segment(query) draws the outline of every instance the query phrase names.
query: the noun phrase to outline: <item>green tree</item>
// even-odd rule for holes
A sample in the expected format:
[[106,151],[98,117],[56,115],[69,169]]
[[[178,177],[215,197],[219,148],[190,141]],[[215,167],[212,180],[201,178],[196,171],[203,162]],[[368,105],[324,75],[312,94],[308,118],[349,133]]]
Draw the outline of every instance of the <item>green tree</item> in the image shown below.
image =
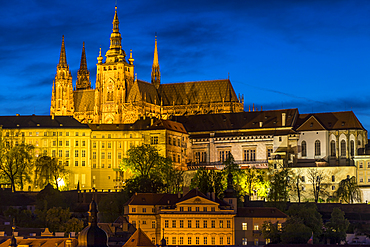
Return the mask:
[[298,203],[302,202],[301,201],[303,189],[302,188],[303,181],[302,180],[302,175],[300,170],[298,170],[297,173],[293,173],[291,177],[292,180],[291,183],[292,192],[295,194],[297,199],[298,199]]
[[203,193],[206,194],[209,192],[214,192],[216,197],[218,198],[222,198],[222,196],[224,189],[224,180],[225,176],[223,172],[216,170],[209,170],[202,167],[198,169],[191,182],[191,186],[190,187],[191,189],[196,188]]
[[310,228],[304,224],[302,219],[298,217],[289,217],[285,223],[283,225],[283,231],[281,235],[281,237],[282,243],[287,244],[306,244],[309,239],[312,233]]
[[69,209],[70,208],[64,209],[60,207],[54,207],[50,209],[49,209],[46,214],[46,222],[47,226],[51,232],[62,231],[64,231],[64,227],[65,223],[69,220],[71,215]]
[[60,178],[64,178],[67,174],[67,170],[65,169],[63,164],[59,164],[59,163],[56,158],[53,158],[49,156],[42,156],[38,158],[37,158],[35,162],[35,168],[36,166],[35,175],[35,181],[37,185],[41,188],[43,188],[49,183],[53,185],[58,189],[59,188],[58,181]]
[[274,202],[274,203],[281,202],[287,202],[289,198],[290,176],[290,169],[285,167],[283,167],[279,169],[272,169],[270,166],[269,171],[269,176],[270,188],[268,196],[268,200]]
[[72,232],[74,232],[79,233],[84,227],[84,222],[82,220],[75,218],[71,218],[64,224],[63,228],[62,228],[65,233],[65,236],[67,236]]
[[281,242],[281,235],[282,233],[280,228],[279,230],[279,222],[272,223],[271,221],[265,221],[262,226],[262,234],[265,239],[270,239],[270,243],[273,244],[277,244]]
[[346,240],[346,232],[349,226],[349,221],[344,217],[345,213],[337,207],[335,207],[332,212],[330,221],[326,224],[326,229],[325,236],[330,239],[332,243],[334,243],[338,244],[342,241]]
[[309,232],[314,234],[314,240],[318,239],[320,235],[321,237],[322,231],[323,223],[321,214],[317,211],[317,207],[316,204],[312,203],[307,203],[303,204],[295,204],[291,206],[290,207],[287,212],[288,215],[293,218],[300,219],[301,221],[305,226],[309,227],[310,231]]
[[125,202],[129,200],[129,195],[124,191],[125,192],[115,193],[111,193],[101,198],[99,202],[99,208],[100,222],[105,222],[109,223],[114,222],[117,218],[118,217],[123,214],[123,206],[122,206]]
[[264,184],[266,183],[265,172],[263,170],[255,168],[250,168],[245,170],[244,171],[244,175],[245,173],[244,179],[247,193],[251,198],[255,190],[257,193],[257,195],[263,195],[264,189]]
[[362,201],[361,200],[361,192],[357,184],[356,179],[353,175],[351,178],[348,178],[344,179],[339,183],[337,191],[335,193],[336,197],[343,200],[347,203],[351,203],[352,204],[357,201],[358,202]]
[[16,189],[16,185],[20,185],[19,186],[22,191],[25,183],[26,182],[31,182],[31,177],[33,165],[33,161],[32,152],[34,148],[32,145],[24,144],[16,145],[12,146],[13,142],[1,140],[0,143],[0,175],[10,182],[13,193]]

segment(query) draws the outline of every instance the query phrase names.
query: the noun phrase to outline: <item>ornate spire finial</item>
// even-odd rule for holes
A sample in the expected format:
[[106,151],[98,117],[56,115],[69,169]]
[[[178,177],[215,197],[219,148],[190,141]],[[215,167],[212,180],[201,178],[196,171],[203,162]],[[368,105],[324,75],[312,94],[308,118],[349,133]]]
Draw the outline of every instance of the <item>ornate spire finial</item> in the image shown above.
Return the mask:
[[89,76],[90,74],[87,68],[86,55],[85,48],[85,44],[83,41],[83,46],[82,50],[81,59],[80,68],[77,73],[77,77],[76,86],[77,90],[82,89],[90,89],[91,87],[90,78]]
[[60,56],[58,67],[62,67],[63,68],[67,67],[66,53],[65,49],[64,34],[62,37],[62,42]]
[[151,82],[158,90],[160,83],[160,70],[158,58],[157,40],[157,35],[155,35],[155,40],[154,55],[152,69],[151,78]]
[[130,51],[130,56],[128,60],[131,65],[133,65],[134,60],[132,56],[132,48]]

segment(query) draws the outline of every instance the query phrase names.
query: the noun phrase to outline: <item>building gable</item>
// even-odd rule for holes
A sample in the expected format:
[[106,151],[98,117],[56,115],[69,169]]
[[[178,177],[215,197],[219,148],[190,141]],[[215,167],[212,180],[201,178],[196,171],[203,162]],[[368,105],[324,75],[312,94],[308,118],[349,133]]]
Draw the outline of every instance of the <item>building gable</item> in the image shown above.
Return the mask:
[[315,116],[310,116],[306,121],[297,128],[297,131],[313,131],[322,130],[326,130],[326,129]]

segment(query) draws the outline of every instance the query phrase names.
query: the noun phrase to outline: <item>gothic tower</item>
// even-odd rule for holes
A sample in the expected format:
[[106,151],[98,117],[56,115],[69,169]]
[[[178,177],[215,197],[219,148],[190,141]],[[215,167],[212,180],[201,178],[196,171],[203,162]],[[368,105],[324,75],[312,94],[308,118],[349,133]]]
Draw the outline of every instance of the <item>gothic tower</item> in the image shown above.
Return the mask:
[[78,70],[77,74],[76,89],[79,90],[87,89],[91,89],[90,74],[90,73],[87,68],[86,56],[85,49],[85,44],[83,41],[83,47],[81,57],[80,69]]
[[158,90],[160,83],[160,71],[158,59],[157,42],[157,36],[155,36],[155,42],[154,55],[152,68],[151,77],[151,82]]
[[132,54],[130,54],[129,62],[126,61],[126,54],[121,45],[121,35],[119,31],[119,22],[117,12],[117,7],[115,7],[115,12],[113,20],[113,27],[110,39],[110,47],[105,56],[106,58],[104,63],[101,54],[101,50],[98,58],[95,96],[94,117],[94,123],[118,123],[122,122],[123,112],[122,104],[126,103],[128,94],[134,82],[134,68]]
[[64,36],[62,36],[62,43],[59,62],[57,66],[57,70],[53,84],[52,93],[51,105],[50,110],[50,114],[53,115],[72,116],[74,112],[73,89],[72,80],[72,76],[67,63],[64,39]]

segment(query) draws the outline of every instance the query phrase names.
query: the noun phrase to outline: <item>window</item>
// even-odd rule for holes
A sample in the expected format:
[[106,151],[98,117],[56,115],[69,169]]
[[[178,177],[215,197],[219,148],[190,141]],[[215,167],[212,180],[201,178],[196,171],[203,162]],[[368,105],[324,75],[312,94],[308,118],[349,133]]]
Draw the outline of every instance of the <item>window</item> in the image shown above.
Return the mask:
[[248,245],[247,238],[242,238],[242,245]]
[[151,145],[155,145],[158,144],[158,136],[151,136]]
[[255,239],[254,244],[256,246],[258,246],[259,242],[259,239]]
[[172,245],[176,245],[176,237],[172,237]]
[[334,157],[336,156],[336,147],[335,142],[333,139],[330,143],[331,152],[331,156]]
[[111,152],[108,152],[107,155],[108,159],[111,159]]
[[190,208],[189,206],[187,211],[192,211],[191,206]]
[[101,146],[103,147],[101,148],[105,148],[105,143],[103,141]]
[[203,241],[204,245],[207,245],[207,237],[204,237]]
[[69,145],[69,141],[67,139],[66,144],[67,148]]
[[267,151],[267,159],[271,158],[271,153],[273,153],[273,149],[272,148],[268,148]]
[[93,142],[93,148],[96,148],[96,142]]
[[192,241],[191,237],[188,237],[188,245],[191,245],[192,243],[192,242],[191,239]]
[[66,161],[65,164],[65,166],[69,166],[69,161]]
[[211,237],[211,243],[214,247],[215,243],[215,237]]
[[231,221],[229,220],[227,220],[227,228],[231,228]]
[[169,220],[165,220],[165,226],[163,227],[168,228],[169,226]]
[[86,155],[86,151],[84,150],[82,150],[81,157],[85,157]]
[[220,220],[219,224],[221,229],[222,227],[223,229],[223,220]]
[[78,150],[75,150],[75,157],[79,157],[79,153]]
[[59,157],[63,157],[63,154],[62,156],[63,152],[62,150],[58,150],[58,155]]
[[247,230],[247,223],[243,222],[245,223],[242,223],[242,230]]
[[[53,136],[56,136],[56,132],[53,132]],[[32,133],[31,131],[30,133]]]
[[172,228],[176,228],[176,220],[172,220]]
[[152,228],[155,229],[156,227],[156,221],[152,221]]
[[180,228],[184,228],[184,220],[180,220]]
[[226,161],[227,158],[231,152],[226,150],[223,150],[219,151],[219,161],[222,162]]
[[211,223],[211,228],[215,228],[215,220],[212,220]]
[[188,220],[188,228],[191,228],[192,227],[192,223],[191,220]]
[[203,222],[203,228],[207,228],[207,221],[205,219]]
[[354,142],[352,139],[350,142],[350,155],[353,156],[354,156]]
[[227,244],[230,245],[231,243],[231,238],[229,237],[227,237]]
[[182,245],[183,245],[183,241],[184,243],[183,238],[184,237],[179,237],[179,244]]
[[52,144],[54,146],[56,146],[56,141],[53,141]]
[[335,190],[335,186],[332,186],[332,190],[334,191]]
[[108,134],[108,138],[111,138],[111,134]]
[[47,132],[44,132],[44,136],[47,136]]
[[77,142],[79,141],[75,141],[75,146],[77,147],[79,143]]
[[75,136],[79,136],[79,133],[77,132],[76,131]]
[[301,151],[302,154],[302,157],[306,157],[307,155],[307,146],[305,141],[302,141],[301,146],[302,151],[301,149],[302,153]]
[[136,212],[136,208],[132,208],[132,211],[133,213]]
[[96,159],[96,152],[93,152],[92,154],[92,158],[95,159]]
[[332,178],[332,182],[335,182],[335,176],[333,174]]
[[268,238],[265,240],[266,244],[268,244],[272,241]]
[[197,209],[194,211],[199,212],[199,210],[200,212],[199,207],[194,208]]
[[347,141],[343,140],[341,142],[341,156],[344,157],[346,156],[346,142]]
[[108,148],[111,148],[111,142],[108,142],[107,144]]
[[211,211],[214,212],[215,211],[215,207],[211,207]]
[[104,159],[105,159],[105,152],[102,152],[101,154],[101,158]]
[[363,178],[361,177],[360,176],[359,182],[362,183],[363,182]]
[[65,157],[67,157],[68,159],[69,155],[69,150],[66,150],[65,153]]
[[255,161],[256,159],[256,150],[255,148],[253,149],[248,149],[243,151],[243,155],[244,161]]
[[315,143],[315,156],[320,156],[321,154],[321,144],[319,140],[316,140]]
[[85,141],[82,141],[82,145],[84,148],[85,145]]
[[56,151],[54,150],[52,150],[52,157],[56,157]]
[[223,245],[223,237],[220,237],[220,243],[218,244]]
[[200,221],[198,220],[196,220],[196,228],[200,228]]
[[259,229],[259,225],[257,224],[254,225],[254,230],[258,231]]
[[207,207],[203,207],[203,211],[206,212],[207,212]]
[[305,182],[305,177],[303,176],[302,175],[301,180],[304,184]]
[[85,161],[82,161],[82,164],[80,165],[85,166]]
[[199,237],[196,237],[196,245],[199,245]]
[[66,132],[66,136],[69,136],[69,132]]
[[180,212],[183,212],[184,211],[184,207],[180,207]]
[[152,237],[151,241],[153,244],[154,246],[155,244],[155,237]]
[[75,166],[78,166],[78,161],[75,161]]
[[146,213],[146,208],[142,208],[142,212],[145,213]]
[[168,237],[165,237],[165,240],[168,246],[169,242]]
[[57,145],[62,146],[62,141],[59,141],[59,144]]
[[123,158],[122,157],[121,152],[118,152],[118,158],[119,160]]

